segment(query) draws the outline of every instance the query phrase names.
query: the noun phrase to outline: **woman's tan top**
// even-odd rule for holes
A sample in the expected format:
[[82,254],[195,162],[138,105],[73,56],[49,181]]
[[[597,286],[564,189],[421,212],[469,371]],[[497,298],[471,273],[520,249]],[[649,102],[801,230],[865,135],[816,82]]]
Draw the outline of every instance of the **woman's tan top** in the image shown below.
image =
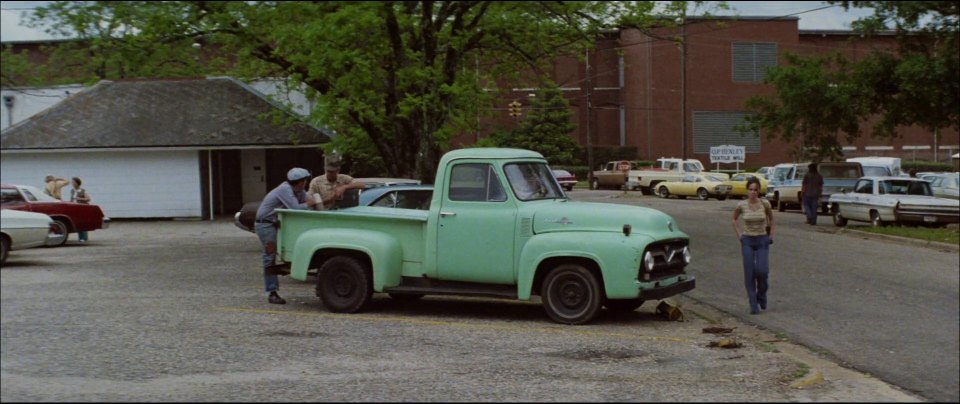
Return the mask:
[[767,212],[771,207],[768,201],[760,199],[761,203],[759,209],[753,210],[750,208],[749,199],[738,202],[737,208],[740,216],[744,222],[744,226],[742,235],[753,236],[757,236],[766,235],[766,226],[768,225]]

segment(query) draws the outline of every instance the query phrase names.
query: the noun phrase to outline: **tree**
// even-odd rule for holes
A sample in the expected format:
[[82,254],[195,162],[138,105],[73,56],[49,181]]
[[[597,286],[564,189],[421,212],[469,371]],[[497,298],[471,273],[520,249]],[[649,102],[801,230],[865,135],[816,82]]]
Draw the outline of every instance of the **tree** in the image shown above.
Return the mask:
[[651,7],[648,2],[499,2],[492,1],[322,2],[200,1],[58,2],[37,9],[35,23],[78,36],[89,44],[96,57],[86,56],[98,69],[97,78],[195,74],[216,69],[241,78],[275,77],[306,85],[317,104],[310,118],[340,134],[330,145],[349,155],[355,147],[369,148],[390,176],[410,176],[432,181],[440,154],[446,149],[450,138],[475,126],[477,114],[487,113],[497,97],[496,86],[546,76],[548,63],[560,53],[578,53],[593,45],[595,36],[627,17],[634,23],[644,20]]
[[499,130],[489,137],[481,140],[477,145],[484,146],[511,147],[527,149],[539,152],[553,165],[572,165],[577,163],[580,152],[580,146],[569,134],[576,129],[576,125],[571,122],[572,112],[560,89],[556,85],[548,84],[538,90],[529,107],[525,112],[527,116],[522,117],[518,128],[511,130]]
[[[898,127],[916,125],[936,133],[942,128],[949,127],[960,130],[960,52],[958,48],[958,6],[956,2],[944,1],[907,2],[895,1],[829,1],[844,7],[873,8],[875,13],[853,23],[854,30],[865,35],[873,35],[893,28],[899,44],[897,51],[876,50],[860,61],[849,61],[837,55],[827,59],[816,57],[807,58],[788,56],[788,65],[769,70],[766,82],[775,86],[776,95],[772,97],[751,97],[746,106],[756,113],[741,127],[746,131],[768,130],[768,138],[780,137],[789,141],[804,133],[804,144],[816,146],[825,151],[838,148],[841,131],[849,142],[862,135],[862,123],[874,119],[872,134],[878,137],[895,137]],[[823,85],[830,85],[829,91]]]

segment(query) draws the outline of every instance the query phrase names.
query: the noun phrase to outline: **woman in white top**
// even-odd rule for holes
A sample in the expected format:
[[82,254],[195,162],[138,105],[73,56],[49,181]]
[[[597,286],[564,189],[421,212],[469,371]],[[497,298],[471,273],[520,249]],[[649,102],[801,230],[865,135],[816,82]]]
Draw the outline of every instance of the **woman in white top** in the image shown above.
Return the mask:
[[[747,182],[748,198],[738,204],[733,214],[733,225],[737,236],[741,244],[741,251],[743,259],[744,279],[752,315],[767,309],[767,297],[769,266],[768,255],[774,229],[774,223],[771,205],[767,200],[759,198],[760,183],[756,177],[750,177]],[[739,220],[742,216],[743,220],[742,230]]]

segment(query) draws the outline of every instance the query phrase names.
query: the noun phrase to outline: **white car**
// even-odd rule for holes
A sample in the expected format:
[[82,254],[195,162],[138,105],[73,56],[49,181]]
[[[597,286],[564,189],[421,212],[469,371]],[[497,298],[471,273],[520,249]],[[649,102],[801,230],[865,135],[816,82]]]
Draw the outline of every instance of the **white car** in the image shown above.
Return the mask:
[[929,182],[935,196],[943,198],[956,199],[960,199],[960,173],[954,172],[952,173],[939,173],[929,174],[922,177],[921,178]]
[[875,227],[891,223],[921,225],[933,227],[942,227],[952,223],[960,223],[960,201],[935,197],[928,182],[921,179],[886,176],[882,177],[864,177],[857,180],[852,191],[847,189],[840,193],[835,193],[830,196],[829,203],[833,217],[834,225],[845,226],[848,220],[852,220],[869,222]]
[[5,263],[10,251],[50,245],[58,245],[66,235],[57,231],[56,222],[49,216],[45,214],[7,209],[0,209],[0,258],[0,266]]

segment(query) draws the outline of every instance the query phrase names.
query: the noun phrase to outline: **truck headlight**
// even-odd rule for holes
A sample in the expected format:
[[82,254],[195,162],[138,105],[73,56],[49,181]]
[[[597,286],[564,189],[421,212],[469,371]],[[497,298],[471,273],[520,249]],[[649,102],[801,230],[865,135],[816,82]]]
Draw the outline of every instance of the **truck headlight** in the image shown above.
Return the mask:
[[689,265],[691,261],[692,257],[688,246],[685,246],[682,252],[684,263],[687,265]]
[[648,272],[652,272],[655,263],[654,259],[652,255],[648,250],[644,255],[643,261],[644,265],[644,269]]

